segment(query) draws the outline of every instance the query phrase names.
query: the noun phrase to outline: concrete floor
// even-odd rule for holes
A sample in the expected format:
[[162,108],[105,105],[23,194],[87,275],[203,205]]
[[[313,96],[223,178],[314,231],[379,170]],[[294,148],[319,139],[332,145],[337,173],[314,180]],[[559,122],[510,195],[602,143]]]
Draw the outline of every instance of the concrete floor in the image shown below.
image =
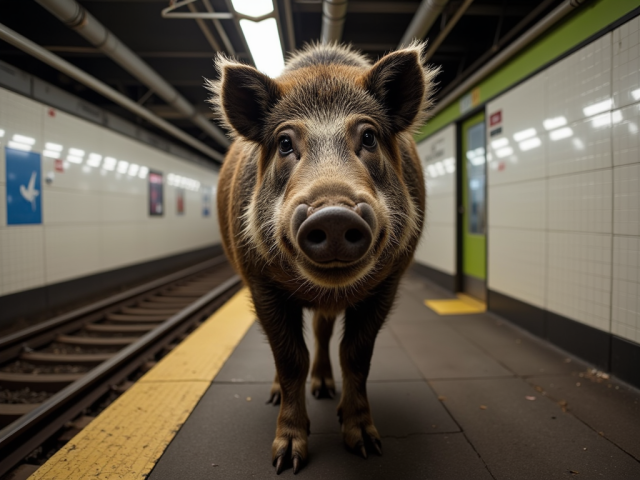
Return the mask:
[[[317,400],[307,393],[307,406],[311,424],[308,463],[297,476],[306,479],[535,479],[640,479],[640,392],[623,384],[595,375],[588,366],[490,314],[440,317],[424,306],[423,299],[451,297],[446,292],[411,272],[404,278],[396,308],[376,343],[368,389],[374,421],[382,437],[384,456],[370,455],[367,461],[345,450],[335,412],[338,400]],[[278,409],[265,404],[274,372],[270,349],[256,324],[245,336],[151,473],[149,480],[277,478],[269,456]],[[341,382],[337,355],[338,335],[333,335],[332,356],[336,381]],[[290,468],[279,477],[293,476]]]

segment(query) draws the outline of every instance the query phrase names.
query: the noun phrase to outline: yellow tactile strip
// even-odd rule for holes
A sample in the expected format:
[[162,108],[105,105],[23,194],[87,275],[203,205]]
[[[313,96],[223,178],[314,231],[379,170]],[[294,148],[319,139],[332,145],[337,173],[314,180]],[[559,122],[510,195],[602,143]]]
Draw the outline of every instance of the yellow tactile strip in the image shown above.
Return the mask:
[[425,305],[440,315],[456,315],[482,313],[486,311],[486,305],[483,303],[465,294],[458,293],[456,299],[432,300],[425,300]]
[[29,478],[33,480],[136,479],[145,479],[181,426],[186,420],[228,357],[254,321],[254,314],[247,288],[239,292],[125,393],[121,396]]

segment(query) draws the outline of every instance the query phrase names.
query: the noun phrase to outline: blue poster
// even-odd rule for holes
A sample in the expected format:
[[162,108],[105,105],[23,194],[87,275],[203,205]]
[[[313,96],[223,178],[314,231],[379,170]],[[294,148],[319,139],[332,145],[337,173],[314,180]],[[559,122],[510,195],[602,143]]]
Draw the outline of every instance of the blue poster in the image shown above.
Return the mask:
[[39,153],[17,150],[6,147],[6,189],[7,225],[32,224],[42,224],[42,210],[41,206],[42,200],[41,177],[41,158]]

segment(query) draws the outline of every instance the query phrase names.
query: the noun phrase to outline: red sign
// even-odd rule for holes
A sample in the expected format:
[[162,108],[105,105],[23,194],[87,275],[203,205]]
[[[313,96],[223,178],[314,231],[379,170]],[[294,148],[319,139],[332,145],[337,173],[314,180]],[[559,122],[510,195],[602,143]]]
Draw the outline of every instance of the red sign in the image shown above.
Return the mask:
[[494,127],[502,122],[502,111],[500,110],[490,115],[490,127]]
[[54,167],[56,171],[60,172],[64,172],[64,170],[63,161],[60,159],[55,159],[54,162]]

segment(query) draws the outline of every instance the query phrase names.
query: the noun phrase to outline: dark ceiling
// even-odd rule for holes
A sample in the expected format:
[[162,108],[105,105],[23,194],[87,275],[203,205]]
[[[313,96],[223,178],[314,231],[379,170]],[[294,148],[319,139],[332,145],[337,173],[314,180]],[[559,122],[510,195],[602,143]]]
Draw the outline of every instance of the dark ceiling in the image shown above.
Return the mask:
[[[83,6],[200,110],[208,115],[202,77],[215,77],[213,63],[214,49],[194,19],[162,19],[161,10],[169,5],[169,0],[81,0]],[[438,95],[443,96],[474,70],[559,4],[563,0],[474,0],[428,62],[441,67]],[[0,4],[0,22],[108,84],[219,151],[225,150],[185,118],[181,117],[137,80],[33,0],[3,0]],[[344,26],[343,41],[351,44],[374,60],[397,47],[419,5],[419,1],[352,1],[348,2],[348,10]],[[157,131],[125,110],[67,76],[0,40],[0,59],[104,108]],[[276,0],[280,24],[283,30],[288,26],[285,13],[286,1],[291,5],[296,46],[288,45],[287,35],[283,34],[287,52],[320,38],[322,19],[322,5],[321,0]],[[219,20],[237,56],[244,61],[250,61],[235,20]],[[464,2],[451,0],[427,34],[427,38],[433,42]],[[215,42],[224,49],[225,42],[210,19],[205,24]],[[228,0],[208,0],[216,12],[228,12]],[[203,0],[193,4],[199,11],[205,11]]]

